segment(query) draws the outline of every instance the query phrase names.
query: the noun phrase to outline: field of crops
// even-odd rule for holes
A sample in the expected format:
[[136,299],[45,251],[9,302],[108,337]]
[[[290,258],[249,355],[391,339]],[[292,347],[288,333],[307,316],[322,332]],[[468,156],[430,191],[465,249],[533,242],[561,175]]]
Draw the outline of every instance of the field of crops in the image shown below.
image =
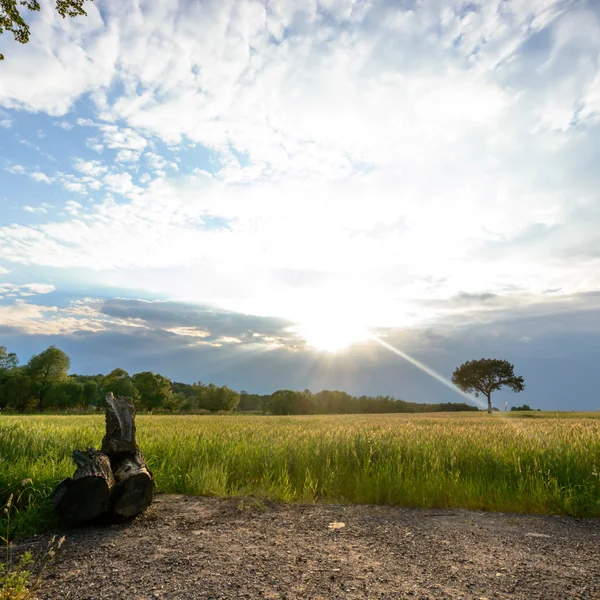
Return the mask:
[[[138,441],[155,476],[158,490],[173,493],[212,495],[252,495],[286,501],[321,501],[402,505],[420,507],[447,507],[600,517],[600,420],[591,415],[525,413],[512,415],[472,413],[417,415],[367,415],[290,417],[234,416],[137,416]],[[59,480],[72,474],[74,469],[70,456],[73,449],[99,445],[105,428],[102,415],[86,416],[0,416],[0,502],[15,492],[16,509],[12,516],[18,532],[29,532],[45,527],[51,520],[47,495]]]

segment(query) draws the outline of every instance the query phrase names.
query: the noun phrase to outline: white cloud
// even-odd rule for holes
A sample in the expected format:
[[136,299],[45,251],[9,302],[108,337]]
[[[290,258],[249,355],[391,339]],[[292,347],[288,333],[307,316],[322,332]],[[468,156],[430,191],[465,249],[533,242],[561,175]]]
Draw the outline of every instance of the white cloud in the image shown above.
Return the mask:
[[1,296],[16,298],[18,303],[18,298],[28,297],[36,295],[40,295],[52,293],[56,289],[54,285],[48,284],[34,283],[22,285],[18,285],[10,283],[0,283],[0,298]]
[[64,130],[70,130],[74,128],[73,124],[66,121],[55,121],[54,120],[53,125],[60,128]]
[[88,138],[86,141],[86,146],[90,149],[100,154],[104,151],[104,146],[99,142],[98,138],[92,137],[93,138]]
[[34,305],[23,302],[18,302],[10,305],[0,305],[0,324],[12,326],[21,326],[24,324],[32,324],[36,323],[36,329],[38,320],[43,320],[47,314],[55,311],[57,309]]
[[75,216],[76,215],[83,209],[83,206],[79,203],[75,201],[71,200],[70,200],[66,202],[65,207],[65,211]]
[[0,120],[0,127],[7,129],[9,129],[12,127],[13,121],[10,119],[2,119],[4,120]]
[[143,151],[147,144],[146,139],[134,130],[130,128],[120,128],[114,125],[100,125],[99,128],[103,135],[103,141],[105,146],[112,149],[125,149],[137,151]]
[[47,210],[55,207],[51,204],[46,202],[41,202],[39,205],[35,206],[26,205],[22,207],[24,211],[34,214],[38,213],[45,214],[49,211]]
[[132,176],[128,173],[125,172],[121,173],[112,173],[105,176],[103,180],[104,185],[109,191],[126,196],[131,194],[140,189],[132,183]]
[[25,167],[21,165],[15,164],[16,165],[11,165],[6,168],[6,172],[7,171],[13,174],[24,174],[26,171]]
[[97,160],[85,161],[81,159],[76,159],[74,163],[74,168],[79,172],[92,177],[99,177],[103,175],[107,172],[107,168],[101,161]]
[[56,288],[54,285],[48,284],[33,283],[27,284],[19,287],[35,294],[48,294],[54,292]]
[[69,191],[78,193],[83,194],[87,194],[87,188],[84,184],[80,182],[70,181],[63,181],[63,187]]
[[[35,112],[44,111],[53,116],[63,116],[82,94],[109,84],[113,76],[120,44],[116,21],[105,23],[97,7],[93,4],[86,8],[88,14],[87,18],[71,19],[62,19],[50,4],[42,4],[41,13],[31,13],[30,27],[35,33],[28,44],[24,46],[7,39],[10,49],[10,59],[6,64],[0,83],[0,104],[8,108],[23,109]],[[31,85],[32,80],[36,82],[35,86]]]
[[[85,207],[72,201],[64,209],[72,214],[66,221],[0,228],[0,252],[10,260],[27,264],[113,270],[113,281],[197,299],[204,295],[243,310],[318,311],[314,298],[332,297],[328,311],[351,297],[350,309],[399,319],[429,318],[433,311],[408,306],[416,298],[447,298],[464,291],[486,290],[501,294],[510,286],[534,295],[554,286],[570,292],[600,288],[597,235],[591,225],[598,221],[598,176],[587,165],[599,140],[593,127],[600,115],[600,86],[595,58],[600,50],[599,18],[585,5],[546,0],[527,2],[423,2],[405,11],[398,4],[324,0],[307,3],[232,1],[178,4],[186,13],[177,17],[174,4],[126,2],[99,2],[89,18],[65,24],[44,11],[37,23],[38,41],[14,54],[17,68],[7,64],[9,84],[0,81],[0,104],[61,115],[84,93],[92,94],[96,115],[74,120],[81,127],[95,127],[85,146],[112,158],[111,162],[75,160],[76,175],[60,174],[55,177],[67,190],[83,194],[102,189],[121,195]],[[178,163],[161,156],[159,140],[175,151],[198,143],[214,151],[219,164],[209,176],[204,158],[192,176],[178,173]],[[37,96],[22,85],[36,60],[43,71]],[[144,192],[125,169],[138,170]],[[191,151],[183,171],[193,168]]]
[[38,171],[30,172],[30,176],[36,181],[48,184],[52,183],[52,179],[42,172]]
[[[519,237],[540,222],[540,210],[572,200],[569,194],[522,199],[516,187],[496,190],[497,181],[482,179],[474,190],[472,178],[453,191],[453,211],[445,211],[438,184],[423,174],[422,188],[418,193],[398,177],[392,183],[385,177],[359,177],[347,182],[325,185],[321,182],[264,183],[251,188],[228,186],[202,175],[176,183],[168,180],[156,181],[126,204],[108,199],[74,220],[31,228],[17,227],[0,229],[0,247],[8,259],[50,266],[114,269],[114,285],[134,285],[158,293],[167,286],[173,296],[210,301],[238,310],[295,317],[319,311],[337,313],[342,305],[363,319],[381,320],[378,324],[407,324],[433,317],[439,309],[418,307],[420,298],[446,298],[464,291],[482,291],[504,294],[506,282],[535,296],[547,288],[560,287],[566,292],[578,291],[584,279],[588,290],[600,286],[600,281],[587,266],[564,255],[551,236],[536,252],[505,248],[502,255],[484,253],[486,246]],[[131,176],[107,175],[108,184],[126,194],[132,190]],[[198,229],[204,223],[212,223],[209,217],[226,220],[228,227]],[[412,194],[412,203],[402,206],[394,200]],[[489,199],[486,205],[477,206],[480,197]],[[519,221],[510,217],[519,210]]]
[[34,206],[26,205],[22,207],[24,211],[34,214],[43,213],[43,214],[47,213],[47,211],[45,207],[41,206]]
[[128,163],[137,162],[140,157],[140,153],[127,149],[123,149],[118,151],[114,161],[121,163]]
[[165,330],[180,336],[205,338],[210,336],[210,332],[193,327],[179,327],[175,328],[167,329]]
[[167,166],[168,162],[165,158],[158,154],[153,152],[147,152],[144,154],[144,158],[149,168],[155,171],[163,171],[166,166]]
[[[101,302],[92,298],[86,298],[70,302],[68,306],[61,308],[54,306],[44,306],[33,304],[18,298],[11,304],[0,306],[0,325],[15,327],[25,334],[50,335],[66,335],[78,332],[97,332],[107,330],[129,329],[145,327],[135,319],[125,320],[104,315],[99,309]],[[44,286],[33,284],[33,292],[21,291],[18,295],[27,297],[39,293],[49,293],[54,291],[53,286]],[[0,294],[2,294],[2,284],[0,284]]]
[[2,275],[9,274],[10,272],[9,270],[1,266],[0,267],[0,275]]

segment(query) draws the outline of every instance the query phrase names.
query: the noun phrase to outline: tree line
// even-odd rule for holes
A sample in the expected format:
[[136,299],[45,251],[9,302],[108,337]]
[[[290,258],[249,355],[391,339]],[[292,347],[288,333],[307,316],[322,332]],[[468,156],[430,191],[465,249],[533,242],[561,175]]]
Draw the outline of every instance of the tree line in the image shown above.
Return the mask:
[[105,375],[69,375],[70,360],[67,354],[55,346],[51,346],[30,358],[26,364],[20,365],[17,355],[0,345],[0,410],[8,409],[23,413],[28,412],[55,411],[96,408],[103,408],[105,395],[110,391],[116,396],[124,396],[132,398],[138,410],[149,411],[185,412],[198,411],[257,412],[276,415],[313,414],[404,413],[450,411],[471,411],[479,409],[464,403],[420,404],[402,401],[389,396],[353,396],[345,392],[325,390],[315,393],[309,391],[279,390],[269,395],[251,394],[243,390],[239,393],[229,387],[199,382],[191,384],[175,382],[164,376],[147,371],[131,375],[120,367]]

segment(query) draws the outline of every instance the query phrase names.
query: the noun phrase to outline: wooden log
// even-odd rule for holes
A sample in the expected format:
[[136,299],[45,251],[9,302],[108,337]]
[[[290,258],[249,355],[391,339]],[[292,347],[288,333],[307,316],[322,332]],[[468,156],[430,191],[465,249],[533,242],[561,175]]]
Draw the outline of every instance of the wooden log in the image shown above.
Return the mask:
[[152,503],[154,486],[152,473],[148,469],[143,456],[136,445],[135,408],[130,398],[116,397],[110,392],[106,397],[106,432],[102,442],[101,452],[91,448],[84,452],[76,451],[72,455],[78,467],[73,477],[60,482],[52,494],[52,501],[58,516],[63,520],[70,523],[76,523],[92,519],[108,511],[119,517],[132,517],[144,511]]
[[116,483],[112,496],[112,511],[115,515],[128,518],[138,515],[149,507],[152,503],[154,486],[152,474],[148,469],[141,451],[137,450],[134,454],[125,455],[113,462],[114,475]]
[[61,481],[52,493],[51,500],[56,513],[61,520],[73,524],[87,521],[95,518],[106,512],[110,505],[112,491],[115,485],[115,481],[108,456],[93,448],[89,448],[85,451],[73,451],[73,458],[77,466],[73,477]]
[[102,442],[101,450],[112,459],[122,453],[135,453],[137,449],[135,437],[136,430],[135,425],[135,408],[131,398],[120,397],[115,398],[111,391],[106,396],[106,432]]

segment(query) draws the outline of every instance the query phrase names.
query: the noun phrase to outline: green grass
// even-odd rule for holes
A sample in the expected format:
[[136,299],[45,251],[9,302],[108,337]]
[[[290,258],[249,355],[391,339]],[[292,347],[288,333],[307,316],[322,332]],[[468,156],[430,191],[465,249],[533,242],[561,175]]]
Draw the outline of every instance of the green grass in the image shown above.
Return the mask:
[[[224,416],[137,416],[138,440],[161,492],[208,495],[252,495],[285,501],[316,501],[474,509],[600,517],[600,421],[594,414],[520,413],[488,416],[480,413],[453,414],[316,416],[298,417]],[[100,444],[105,424],[102,416],[44,416],[0,417],[0,502],[10,493],[15,492],[14,530],[19,534],[39,532],[53,523],[47,496],[59,480],[72,474],[71,450]]]

